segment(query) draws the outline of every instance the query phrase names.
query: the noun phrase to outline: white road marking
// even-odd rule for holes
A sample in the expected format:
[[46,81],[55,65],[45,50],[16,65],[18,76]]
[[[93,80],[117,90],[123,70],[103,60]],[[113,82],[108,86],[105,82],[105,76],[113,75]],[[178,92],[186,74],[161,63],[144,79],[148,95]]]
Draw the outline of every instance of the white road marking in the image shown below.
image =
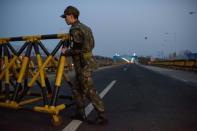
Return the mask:
[[61,131],[76,131],[78,127],[79,127],[82,122],[83,121],[77,120],[73,120]]
[[177,77],[175,76],[171,76],[171,77],[176,79],[179,80],[183,81],[184,82],[189,82],[189,81],[182,78]]
[[[76,131],[78,127],[82,124],[82,121],[78,120],[73,120],[61,131]],[[116,80],[114,80],[98,95],[102,98],[106,95],[116,82]],[[86,106],[85,111],[87,117],[91,112],[93,109],[93,108],[92,104],[88,104],[90,105]]]
[[123,71],[127,71],[127,68],[123,68]]

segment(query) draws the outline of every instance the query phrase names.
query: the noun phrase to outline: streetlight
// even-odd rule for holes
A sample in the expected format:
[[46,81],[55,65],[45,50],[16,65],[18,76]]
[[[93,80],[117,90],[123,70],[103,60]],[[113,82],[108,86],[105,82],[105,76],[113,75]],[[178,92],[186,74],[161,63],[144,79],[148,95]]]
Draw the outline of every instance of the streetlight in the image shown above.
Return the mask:
[[189,13],[190,15],[197,14],[197,12],[193,11],[190,11]]
[[[170,46],[172,52],[176,52],[176,39],[177,35],[175,31],[174,33],[167,32],[163,34],[167,37],[165,37],[164,42],[169,42]],[[171,43],[171,44],[170,45],[170,43]]]

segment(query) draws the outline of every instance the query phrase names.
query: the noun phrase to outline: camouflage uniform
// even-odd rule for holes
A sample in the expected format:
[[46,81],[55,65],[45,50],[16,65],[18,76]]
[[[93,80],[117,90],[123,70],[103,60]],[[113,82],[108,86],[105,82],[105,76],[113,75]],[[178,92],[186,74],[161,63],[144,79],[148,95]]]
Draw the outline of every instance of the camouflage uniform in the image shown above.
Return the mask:
[[98,113],[98,114],[102,114],[105,110],[104,105],[95,88],[93,84],[92,73],[92,71],[96,68],[96,64],[95,60],[92,55],[92,50],[94,47],[94,40],[92,32],[90,28],[83,24],[78,21],[72,25],[70,31],[71,39],[71,43],[70,48],[71,48],[73,52],[73,57],[72,55],[75,70],[76,74],[76,76],[74,84],[72,91],[77,103],[78,110],[80,111],[85,108],[84,107],[84,102],[86,97],[90,102],[91,102]]

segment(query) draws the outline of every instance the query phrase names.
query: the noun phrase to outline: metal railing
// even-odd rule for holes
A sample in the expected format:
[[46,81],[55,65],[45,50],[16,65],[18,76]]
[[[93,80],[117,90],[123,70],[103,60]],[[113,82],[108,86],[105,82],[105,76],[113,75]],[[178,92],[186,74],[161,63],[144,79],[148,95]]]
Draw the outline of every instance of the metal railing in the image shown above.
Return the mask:
[[178,69],[188,70],[192,70],[197,71],[197,60],[162,60],[160,61],[154,61],[150,63],[151,65],[158,66],[173,68]]

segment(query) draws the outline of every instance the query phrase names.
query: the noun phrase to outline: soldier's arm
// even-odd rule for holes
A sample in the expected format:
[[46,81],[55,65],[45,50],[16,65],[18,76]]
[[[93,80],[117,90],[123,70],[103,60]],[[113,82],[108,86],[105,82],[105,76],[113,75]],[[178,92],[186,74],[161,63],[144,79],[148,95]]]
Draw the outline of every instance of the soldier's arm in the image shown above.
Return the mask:
[[79,29],[74,29],[72,30],[71,30],[70,34],[74,43],[79,43],[77,44],[83,43],[84,39],[84,37],[82,31]]

